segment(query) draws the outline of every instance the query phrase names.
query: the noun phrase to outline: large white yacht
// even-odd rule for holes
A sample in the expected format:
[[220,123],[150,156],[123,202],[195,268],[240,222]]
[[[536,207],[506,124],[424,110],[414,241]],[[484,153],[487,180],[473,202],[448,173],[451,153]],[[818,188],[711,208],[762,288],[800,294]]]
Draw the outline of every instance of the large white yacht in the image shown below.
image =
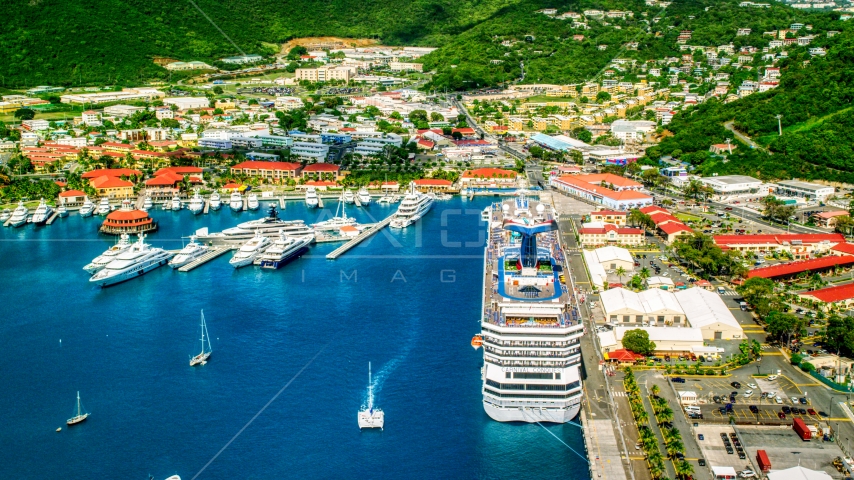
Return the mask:
[[23,201],[19,201],[18,205],[12,213],[9,221],[11,226],[16,227],[26,224],[29,214],[29,209],[25,206]]
[[132,245],[128,234],[122,234],[118,242],[103,253],[94,259],[90,263],[83,267],[84,270],[91,274],[93,274],[101,270],[112,261],[116,259],[119,254],[126,250]]
[[239,248],[229,262],[234,268],[239,268],[253,263],[255,259],[261,255],[270,245],[270,241],[268,237],[263,236],[258,232],[256,231],[255,236]]
[[355,196],[351,190],[347,189],[343,192],[343,196],[342,199],[345,203],[350,204],[356,203],[355,202]]
[[229,204],[230,208],[235,212],[239,212],[243,210],[243,197],[239,192],[235,191],[230,195]]
[[484,258],[484,296],[480,335],[471,344],[476,347],[482,343],[484,360],[482,371],[484,410],[492,419],[503,422],[541,422],[564,423],[571,421],[579,412],[582,400],[580,340],[585,330],[570,288],[560,283],[559,276],[563,273],[561,263],[554,259],[563,257],[557,238],[557,227],[551,207],[529,200],[523,194],[491,207],[487,249]]
[[140,234],[137,242],[120,254],[102,270],[96,273],[90,278],[90,282],[102,287],[113,285],[142,275],[163,265],[167,264],[172,254],[160,248],[156,248],[144,243],[145,234]]
[[366,187],[362,186],[357,192],[357,196],[361,205],[364,206],[370,204],[372,200],[371,196]]
[[106,215],[111,211],[111,207],[110,203],[109,198],[105,197],[100,199],[100,201],[96,210],[97,215]]
[[191,241],[170,260],[169,264],[174,270],[192,262],[208,252],[208,247],[205,245],[197,243],[195,236],[190,236]]
[[192,197],[188,203],[187,207],[193,214],[197,214],[202,213],[205,204],[204,200],[200,195],[198,189],[197,189]]
[[171,201],[171,210],[181,210],[183,206],[183,203],[178,194],[176,193],[173,197]]
[[253,193],[254,194],[249,194],[247,200],[247,208],[254,211],[259,209],[260,205],[257,195]]
[[210,197],[210,208],[213,210],[218,210],[220,209],[222,205],[221,198],[220,194],[217,192],[213,192]]
[[281,229],[286,235],[297,236],[313,235],[314,231],[301,220],[283,220],[278,217],[278,212],[275,205],[271,205],[267,217],[241,223],[235,226],[216,233],[208,233],[206,228],[198,230],[195,234],[201,242],[214,245],[235,244],[243,243],[251,239],[258,232],[264,235],[276,235]]
[[40,225],[45,224],[48,219],[50,218],[54,211],[52,207],[46,203],[44,199],[42,198],[32,217],[32,223],[36,225]]
[[335,216],[327,220],[312,224],[315,231],[328,230],[337,230],[341,227],[355,225],[357,222],[355,218],[347,216],[342,196],[342,198],[340,198],[336,208]]
[[154,204],[151,198],[151,197],[146,195],[144,199],[143,207],[143,211],[147,211],[153,208]]
[[80,208],[78,212],[82,217],[88,217],[92,215],[96,208],[94,203],[86,196],[83,204]]
[[263,254],[260,258],[262,268],[278,269],[292,259],[303,253],[314,240],[314,235],[309,236],[295,237],[287,235],[280,231],[279,236]]
[[319,206],[319,202],[317,192],[315,187],[309,186],[306,190],[306,194],[305,198],[306,206],[310,208],[315,208]]
[[415,189],[415,183],[411,182],[408,191],[404,197],[398,209],[390,223],[391,228],[404,228],[415,223],[430,209],[434,201],[432,194],[424,194]]

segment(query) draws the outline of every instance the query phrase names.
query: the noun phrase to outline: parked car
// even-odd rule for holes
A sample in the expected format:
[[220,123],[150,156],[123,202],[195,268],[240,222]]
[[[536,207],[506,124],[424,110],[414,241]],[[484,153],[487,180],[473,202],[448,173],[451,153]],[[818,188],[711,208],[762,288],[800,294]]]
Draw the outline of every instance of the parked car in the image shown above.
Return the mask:
[[746,390],[743,395],[745,399],[746,398],[750,398],[753,395],[754,391],[752,390]]
[[807,399],[805,397],[801,397],[799,400],[800,404],[805,405],[807,404]]
[[698,440],[703,441],[704,439],[704,435],[702,434],[698,434]]
[[736,389],[741,388],[741,384],[739,382],[735,381],[733,382],[731,382],[731,386]]
[[800,408],[799,407],[798,412],[802,415],[806,415],[807,413],[806,409]]
[[755,389],[759,387],[756,384],[752,383],[748,383],[747,386],[752,389]]
[[706,463],[705,459],[701,458],[699,459],[698,460],[698,465],[701,466],[705,466],[706,464]]
[[810,408],[811,409],[807,409],[808,414],[813,416],[817,415],[817,413],[814,409]]
[[776,404],[782,404],[783,402],[781,397],[780,396],[776,396],[774,400],[775,400]]
[[768,381],[773,381],[780,377],[777,376],[779,375],[769,375],[767,378]]
[[716,403],[720,404],[721,402],[721,397],[719,396],[714,396],[713,399],[714,403]]
[[800,403],[799,402],[798,398],[793,396],[791,399],[792,403],[796,405],[796,404]]
[[671,379],[672,383],[684,383],[687,381],[683,378],[679,377],[674,377]]
[[778,417],[781,419],[786,419],[786,414],[782,412],[778,412]]
[[753,405],[750,405],[749,408],[752,413],[757,414],[758,414],[759,410],[757,406]]
[[786,406],[783,406],[781,409],[782,412],[786,414],[789,414],[791,411],[790,407]]

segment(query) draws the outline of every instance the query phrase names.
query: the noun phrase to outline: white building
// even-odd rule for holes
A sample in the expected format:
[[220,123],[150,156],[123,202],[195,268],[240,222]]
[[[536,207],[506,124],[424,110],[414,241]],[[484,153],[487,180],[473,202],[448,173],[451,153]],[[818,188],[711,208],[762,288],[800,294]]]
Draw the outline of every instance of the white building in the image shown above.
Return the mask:
[[81,122],[86,125],[93,126],[99,126],[102,124],[101,119],[101,114],[98,112],[90,110],[86,110],[81,115]]
[[291,96],[280,96],[275,99],[275,108],[279,110],[292,110],[302,108],[304,105],[303,101],[300,98]]
[[389,68],[393,71],[416,71],[420,72],[423,71],[423,66],[421,63],[405,62],[396,62],[392,61],[394,62],[389,62]]
[[164,97],[165,93],[153,88],[128,88],[118,92],[105,92],[61,95],[60,100],[62,103],[75,104],[97,104],[118,101],[133,100],[152,101]]
[[241,135],[241,133],[233,130],[225,129],[209,129],[202,132],[202,139],[207,139],[230,140]]
[[260,55],[254,54],[247,55],[243,55],[231,57],[222,58],[221,61],[228,64],[237,64],[252,63],[260,61],[264,58]]
[[651,121],[643,121],[615,120],[611,126],[611,132],[614,137],[623,141],[632,140],[641,141],[645,139],[646,135],[655,131],[656,127],[656,123]]
[[660,327],[626,326],[617,326],[612,330],[604,332],[598,334],[600,346],[603,354],[624,348],[622,340],[626,332],[638,329],[646,332],[651,342],[655,343],[655,352],[661,354],[673,354],[677,355],[689,352],[693,353],[697,349],[702,349],[704,341],[701,330],[694,328]]
[[210,103],[207,97],[170,97],[163,100],[164,105],[173,105],[177,106],[179,110],[185,110],[209,107]]
[[64,145],[71,146],[77,148],[82,148],[87,146],[87,141],[86,137],[75,137],[65,136],[56,139],[56,143],[59,145]]
[[777,193],[783,196],[803,197],[809,200],[813,200],[824,201],[835,193],[835,188],[831,186],[816,184],[796,180],[778,181]]
[[113,105],[105,107],[103,111],[104,115],[120,118],[128,117],[132,115],[137,112],[145,110],[145,108],[136,106],[126,105]]
[[737,175],[730,175],[728,176],[704,177],[699,179],[699,181],[711,187],[715,193],[720,195],[748,193],[758,193],[762,185],[762,181],[749,176]]
[[831,480],[833,477],[824,471],[812,470],[806,468],[802,466],[797,466],[782,470],[773,470],[767,473],[767,480]]
[[607,246],[592,250],[583,250],[583,257],[590,273],[593,284],[601,289],[608,283],[608,270],[614,271],[622,266],[628,276],[634,269],[634,261],[631,255],[627,249],[614,246]]

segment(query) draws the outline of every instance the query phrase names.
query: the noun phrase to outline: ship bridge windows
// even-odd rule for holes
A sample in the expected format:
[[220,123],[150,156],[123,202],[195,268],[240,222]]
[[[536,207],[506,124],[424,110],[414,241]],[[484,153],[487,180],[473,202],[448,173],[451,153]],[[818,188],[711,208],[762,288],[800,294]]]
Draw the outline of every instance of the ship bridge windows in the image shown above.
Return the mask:
[[528,384],[506,383],[500,383],[490,379],[486,379],[486,385],[497,389],[506,390],[544,391],[570,391],[579,388],[581,384],[579,380],[568,384]]

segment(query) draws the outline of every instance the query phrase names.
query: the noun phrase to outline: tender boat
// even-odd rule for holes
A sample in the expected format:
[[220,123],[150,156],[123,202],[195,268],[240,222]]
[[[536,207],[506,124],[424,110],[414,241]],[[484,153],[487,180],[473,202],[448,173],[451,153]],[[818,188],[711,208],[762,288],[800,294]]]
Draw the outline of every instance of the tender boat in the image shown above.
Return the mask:
[[210,209],[215,210],[219,210],[222,206],[220,193],[216,192],[213,192],[210,197]]
[[172,199],[171,202],[171,210],[181,210],[183,206],[183,203],[180,198],[178,194],[175,194]]
[[90,263],[82,268],[90,274],[94,274],[103,269],[108,264],[117,258],[118,255],[131,247],[132,243],[128,234],[122,234],[120,237],[118,242],[103,253],[94,259]]
[[56,212],[58,213],[59,217],[63,218],[67,217],[69,213],[68,210],[64,204],[62,204],[57,207]]
[[258,210],[260,206],[257,195],[253,194],[249,194],[247,200],[247,208],[250,210]]
[[413,224],[421,218],[432,206],[434,199],[432,195],[419,192],[415,187],[415,183],[411,182],[407,193],[404,197],[390,224],[391,228],[404,228]]
[[474,335],[471,341],[471,343],[472,347],[476,350],[480,348],[483,344],[483,340],[482,335],[477,334],[479,335]]
[[374,408],[373,401],[373,388],[371,372],[371,365],[369,362],[369,379],[367,404],[362,406],[358,414],[358,423],[360,430],[366,428],[379,428],[382,430],[384,426],[384,412],[378,408]]
[[305,198],[306,206],[310,208],[315,208],[319,206],[319,201],[316,189],[317,188],[313,186],[309,186],[306,190],[306,194]]
[[201,334],[201,349],[200,353],[190,358],[189,366],[205,365],[212,353],[212,349],[210,343],[210,337],[208,333],[204,316],[203,311],[201,313],[201,322],[200,326]]
[[80,423],[86,420],[90,414],[88,413],[84,413],[81,403],[80,399],[79,390],[77,393],[77,411],[76,409],[77,414],[73,417],[67,420],[67,425],[70,426]]
[[202,244],[196,243],[196,236],[190,236],[191,241],[170,260],[169,264],[174,270],[192,262],[208,252],[208,247]]
[[343,192],[343,201],[348,204],[352,204],[355,203],[355,196],[351,190],[348,189]]
[[160,248],[156,248],[144,243],[145,234],[140,234],[138,241],[122,252],[112,261],[90,278],[90,282],[102,287],[113,285],[142,275],[163,265],[167,264],[172,254]]
[[96,212],[99,215],[105,215],[109,213],[111,209],[109,198],[105,197],[100,200]]
[[261,257],[261,268],[277,269],[292,259],[298,256],[307,250],[308,246],[314,241],[314,236],[293,237],[286,234],[280,230],[279,236],[265,252]]
[[32,217],[32,223],[36,225],[41,225],[45,224],[52,215],[54,211],[52,207],[47,204],[43,198],[42,198]]
[[96,207],[94,203],[86,196],[83,204],[78,212],[82,217],[87,217],[91,216],[94,212]]
[[9,225],[16,227],[26,224],[29,216],[28,208],[24,205],[23,201],[19,201],[18,205],[12,213],[9,221]]
[[238,268],[252,264],[256,258],[260,256],[270,245],[270,241],[268,237],[261,236],[260,232],[256,232],[255,236],[243,245],[239,249],[230,260],[229,262],[234,268]]
[[275,205],[270,205],[268,216],[263,218],[241,223],[235,227],[227,228],[221,232],[209,234],[205,229],[201,229],[195,234],[202,243],[219,245],[243,243],[253,238],[258,231],[263,235],[274,235],[281,231],[290,236],[300,236],[311,235],[315,232],[301,220],[283,220],[278,217],[278,212]]
[[144,200],[143,207],[144,210],[150,210],[153,206],[153,202],[150,196],[146,196]]
[[357,192],[357,196],[361,205],[363,206],[367,205],[371,203],[372,199],[366,187],[362,186]]
[[481,221],[485,222],[489,222],[491,214],[492,208],[490,207],[486,207],[481,213]]
[[229,204],[230,208],[235,212],[239,212],[243,210],[243,198],[240,193],[235,191],[231,194]]
[[205,205],[204,199],[200,196],[198,188],[188,203],[188,208],[193,214],[197,214],[201,213],[204,209],[204,203]]

